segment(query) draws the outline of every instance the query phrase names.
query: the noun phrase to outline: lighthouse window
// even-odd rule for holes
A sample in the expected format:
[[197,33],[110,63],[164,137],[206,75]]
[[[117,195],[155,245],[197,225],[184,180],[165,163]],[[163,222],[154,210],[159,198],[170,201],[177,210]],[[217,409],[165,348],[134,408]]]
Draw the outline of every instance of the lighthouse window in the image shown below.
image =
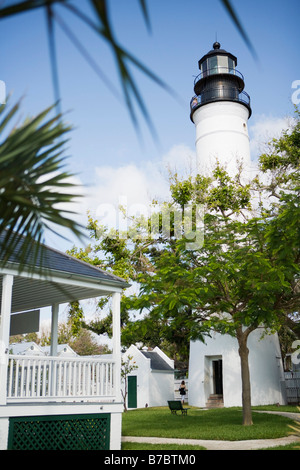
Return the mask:
[[209,74],[219,73],[218,72],[218,65],[217,56],[214,56],[208,59],[208,64]]
[[227,73],[228,71],[228,57],[226,56],[219,56],[217,57],[218,59],[219,73]]
[[229,71],[232,73],[234,69],[234,63],[233,59],[229,58],[228,59],[228,63]]

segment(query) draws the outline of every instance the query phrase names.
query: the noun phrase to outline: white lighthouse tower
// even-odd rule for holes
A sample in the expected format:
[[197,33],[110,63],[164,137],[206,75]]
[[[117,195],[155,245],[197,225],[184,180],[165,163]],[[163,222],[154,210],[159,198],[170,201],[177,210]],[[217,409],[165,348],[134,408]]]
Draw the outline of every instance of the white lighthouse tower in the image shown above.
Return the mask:
[[250,151],[247,121],[251,115],[250,97],[244,90],[244,77],[236,68],[237,60],[235,56],[221,48],[219,43],[215,42],[212,49],[198,61],[200,73],[195,79],[194,86],[195,95],[191,101],[191,112],[190,116],[196,127],[196,151],[198,163],[198,171],[202,173],[210,172],[215,167],[217,160],[222,166],[226,166],[229,173],[235,173],[237,162],[242,162],[245,168],[250,165]]
[[[241,73],[236,69],[237,61],[236,57],[220,48],[220,43],[214,42],[212,50],[199,60],[200,74],[195,78],[194,89],[195,95],[191,101],[191,112],[190,116],[196,127],[196,151],[198,162],[198,172],[204,174],[212,171],[218,160],[232,176],[236,172],[238,163],[242,163],[245,169],[250,168],[250,149],[247,122],[251,114],[250,97],[244,90],[244,79]],[[206,337],[205,343],[199,340],[190,342],[189,372],[189,405],[203,407],[229,406],[242,406],[242,386],[238,340],[226,334],[212,332],[210,337]],[[282,404],[286,402],[284,383],[284,375],[278,334],[266,335],[263,328],[258,328],[250,334],[248,341],[251,384],[252,405],[263,405],[277,403]]]

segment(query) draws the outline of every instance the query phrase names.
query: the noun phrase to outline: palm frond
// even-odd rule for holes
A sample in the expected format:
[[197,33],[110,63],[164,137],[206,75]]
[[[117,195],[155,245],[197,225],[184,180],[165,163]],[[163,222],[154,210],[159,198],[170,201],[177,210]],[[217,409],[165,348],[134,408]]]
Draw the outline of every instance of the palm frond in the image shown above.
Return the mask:
[[51,71],[52,69],[52,79],[54,91],[54,96],[56,104],[57,112],[61,114],[60,103],[60,92],[58,70],[56,50],[55,41],[54,28],[54,24],[53,11],[50,3],[48,3],[46,7],[46,14],[48,34],[49,51],[51,64],[52,64]]
[[[109,45],[115,58],[126,105],[134,125],[138,130],[138,120],[134,105],[137,104],[138,108],[141,112],[153,135],[156,136],[155,130],[146,107],[142,94],[140,93],[130,70],[130,65],[132,65],[141,71],[158,85],[162,87],[174,97],[178,95],[153,72],[119,44],[115,37],[109,15],[108,6],[108,0],[87,0],[94,11],[96,16],[96,22],[83,13],[77,6],[66,0],[24,0],[19,2],[15,2],[8,6],[0,8],[0,19],[31,11],[38,8],[45,8],[47,19],[47,25],[49,44],[50,58],[55,99],[58,100],[59,96],[59,89],[58,70],[56,56],[54,30],[54,22],[58,21],[65,32],[96,73],[115,94],[115,88],[105,75],[99,66],[91,57],[83,45],[77,38],[77,31],[74,35],[53,9],[58,5],[67,8],[81,20],[97,33],[100,38],[105,40]],[[254,48],[230,0],[220,0],[254,57],[257,57]],[[145,23],[150,32],[151,27],[150,18],[147,6],[147,0],[139,0],[139,4],[142,12]]]
[[231,19],[237,28],[248,47],[251,52],[253,56],[253,57],[257,59],[257,55],[253,46],[241,22],[239,19],[237,14],[233,6],[231,1],[227,0],[220,0],[225,8]]
[[[53,106],[18,127],[14,127],[4,139],[0,145],[0,233],[1,237],[0,252],[0,259],[3,265],[14,255],[15,258],[20,236],[24,238],[22,245],[22,252],[18,253],[20,263],[24,264],[29,254],[35,249],[38,256],[39,245],[43,242],[46,229],[52,230],[58,235],[62,236],[60,227],[68,229],[75,236],[80,238],[83,234],[83,228],[73,220],[75,215],[70,209],[71,203],[75,201],[75,197],[71,190],[77,188],[70,180],[71,174],[67,171],[62,171],[66,161],[63,155],[64,145],[66,141],[65,136],[72,128],[62,123],[60,114],[50,119],[48,114],[53,110]],[[7,105],[0,107],[0,129],[4,132],[19,109],[19,102],[6,112]],[[61,204],[66,204],[66,209],[59,209]]]

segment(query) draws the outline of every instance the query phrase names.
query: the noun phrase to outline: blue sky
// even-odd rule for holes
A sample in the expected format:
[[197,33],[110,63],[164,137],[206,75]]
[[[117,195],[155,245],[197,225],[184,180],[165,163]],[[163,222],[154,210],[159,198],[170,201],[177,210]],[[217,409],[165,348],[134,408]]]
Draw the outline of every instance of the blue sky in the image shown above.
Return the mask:
[[[256,61],[219,0],[206,1],[202,0],[148,0],[151,33],[147,29],[137,0],[110,0],[111,18],[117,37],[122,44],[172,88],[179,97],[168,93],[139,72],[134,73],[159,137],[159,146],[155,143],[141,116],[141,139],[137,134],[122,99],[111,93],[70,42],[58,26],[56,37],[62,109],[74,127],[68,147],[68,169],[77,175],[76,180],[85,186],[83,203],[75,207],[84,223],[87,208],[97,213],[97,207],[104,203],[118,203],[118,197],[125,195],[132,203],[144,202],[148,197],[165,196],[167,186],[164,171],[167,164],[182,166],[193,158],[195,150],[195,129],[189,118],[189,103],[193,93],[193,81],[198,72],[198,60],[211,49],[216,36],[222,47],[238,57],[237,69],[245,76],[245,89],[251,97],[252,115],[249,121],[249,131],[254,159],[258,153],[257,140],[267,140],[283,126],[285,117],[293,114],[293,105],[291,101],[293,81],[300,80],[299,57],[299,22],[300,0],[248,0],[232,2],[257,53],[258,61]],[[0,35],[1,45],[0,79],[6,82],[7,92],[13,92],[12,102],[24,96],[22,109],[24,117],[36,114],[53,103],[54,99],[44,11],[36,11],[1,21]],[[79,21],[59,6],[55,10],[64,20],[121,93],[114,60],[107,45]],[[50,237],[48,242],[58,249],[66,249],[77,241],[73,239],[69,244],[62,244]],[[76,5],[86,10],[87,1],[79,0]]]

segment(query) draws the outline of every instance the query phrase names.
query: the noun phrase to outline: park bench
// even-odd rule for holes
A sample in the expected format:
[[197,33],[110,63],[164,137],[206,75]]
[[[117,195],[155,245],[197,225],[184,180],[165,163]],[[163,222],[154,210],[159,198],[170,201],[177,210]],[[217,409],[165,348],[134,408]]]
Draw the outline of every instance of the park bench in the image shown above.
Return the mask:
[[175,401],[176,400],[172,401],[168,401],[168,404],[172,414],[177,414],[177,411],[182,411],[180,412],[184,415],[187,415],[187,412],[189,408],[183,408],[182,403],[179,401]]

